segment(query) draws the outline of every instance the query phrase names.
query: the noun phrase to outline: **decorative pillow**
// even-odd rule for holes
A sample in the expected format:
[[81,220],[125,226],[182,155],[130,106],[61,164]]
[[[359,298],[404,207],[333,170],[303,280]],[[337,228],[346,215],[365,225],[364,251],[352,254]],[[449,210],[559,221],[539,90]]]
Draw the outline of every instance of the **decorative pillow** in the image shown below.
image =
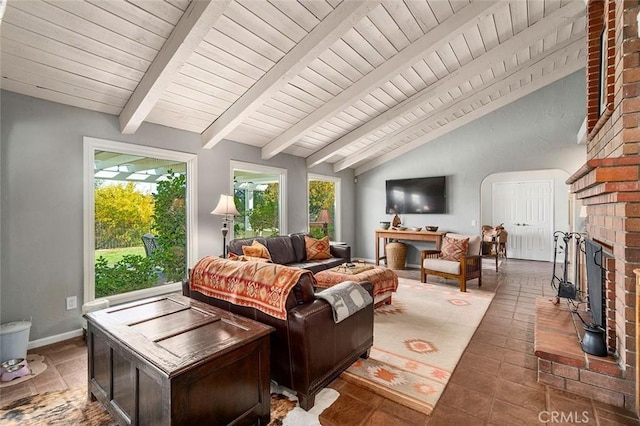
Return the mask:
[[445,236],[442,243],[440,257],[444,260],[459,261],[462,256],[467,254],[469,246],[469,238],[461,239],[457,239]]
[[255,240],[254,239],[251,246],[242,246],[242,251],[245,256],[249,256],[263,258],[271,260],[270,254],[267,248],[262,244]]
[[250,256],[242,255],[237,255],[234,253],[229,253],[228,258],[230,260],[246,262],[247,261],[262,262],[266,262],[270,263],[271,261],[270,259],[259,257]]
[[329,238],[328,236],[321,239],[316,239],[305,235],[305,242],[306,256],[307,260],[318,260],[327,259],[331,258],[330,249]]

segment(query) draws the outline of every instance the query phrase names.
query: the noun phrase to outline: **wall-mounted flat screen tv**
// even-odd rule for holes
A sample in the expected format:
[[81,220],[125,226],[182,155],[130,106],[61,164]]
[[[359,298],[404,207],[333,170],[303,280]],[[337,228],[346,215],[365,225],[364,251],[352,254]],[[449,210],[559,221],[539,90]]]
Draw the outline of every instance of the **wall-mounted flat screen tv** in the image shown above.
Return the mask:
[[437,177],[430,177],[390,180],[386,180],[386,214],[442,214],[446,213],[446,176],[439,176]]

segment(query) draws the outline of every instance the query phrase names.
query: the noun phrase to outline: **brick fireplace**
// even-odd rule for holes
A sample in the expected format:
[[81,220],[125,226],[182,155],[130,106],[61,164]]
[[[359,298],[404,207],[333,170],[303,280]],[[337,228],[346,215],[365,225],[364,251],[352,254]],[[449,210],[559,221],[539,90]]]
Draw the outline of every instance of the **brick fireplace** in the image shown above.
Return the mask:
[[[639,1],[590,1],[587,5],[587,95],[586,140],[587,162],[566,181],[575,195],[587,209],[586,233],[588,238],[602,245],[610,256],[604,265],[605,271],[606,339],[611,359],[615,362],[616,370],[597,372],[604,378],[590,384],[605,391],[615,392],[624,395],[617,403],[637,412],[638,383],[636,378],[638,347],[636,335],[636,278],[633,270],[640,268],[640,40],[638,36],[638,15],[640,8]],[[571,370],[572,378],[580,382],[580,374],[593,375],[594,372]]]

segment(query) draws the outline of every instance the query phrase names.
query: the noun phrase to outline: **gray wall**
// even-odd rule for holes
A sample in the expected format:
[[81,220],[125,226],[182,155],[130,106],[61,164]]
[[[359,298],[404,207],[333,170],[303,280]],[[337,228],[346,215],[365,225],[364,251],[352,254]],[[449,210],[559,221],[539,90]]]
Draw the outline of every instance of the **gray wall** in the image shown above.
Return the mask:
[[[585,162],[585,146],[577,144],[576,136],[585,116],[585,70],[581,70],[452,132],[382,165],[357,176],[356,231],[355,257],[375,259],[375,246],[374,229],[379,227],[379,221],[390,221],[392,216],[385,214],[385,180],[390,179],[447,175],[448,213],[429,215],[404,215],[400,218],[408,226],[434,225],[443,230],[469,234],[480,234],[481,221],[481,184],[486,177],[494,173],[556,169],[572,174]],[[418,251],[430,246],[411,241],[408,254],[408,264],[419,264]],[[566,210],[566,204],[555,208]],[[475,227],[471,225],[473,219],[478,223]]]
[[[81,310],[65,311],[66,295],[78,295],[82,305],[83,277],[82,219],[83,215],[82,136],[89,136],[198,154],[198,256],[218,253],[222,243],[220,234],[221,218],[210,214],[220,194],[229,192],[229,159],[288,169],[288,232],[305,229],[306,195],[306,169],[304,159],[281,154],[265,163],[258,148],[225,141],[210,150],[200,150],[199,135],[146,123],[134,135],[120,135],[117,117],[89,111],[2,91],[0,95],[1,148],[0,153],[0,323],[32,317],[31,341],[79,329]],[[391,220],[385,213],[384,180],[395,178],[448,175],[449,213],[445,215],[403,215],[403,221],[410,226],[437,225],[446,230],[468,233],[479,233],[481,183],[489,175],[499,172],[557,169],[572,173],[585,161],[584,146],[576,145],[576,134],[585,115],[584,74],[583,70],[574,74],[405,155],[358,176],[358,183],[353,185],[353,171],[342,172],[342,240],[352,245],[354,256],[372,259],[374,255],[374,230],[380,220]],[[328,164],[312,169],[313,173],[335,175]],[[417,263],[417,251],[414,247],[410,253],[410,263]],[[478,227],[472,227],[470,220],[478,220]]]
[[[221,217],[211,215],[220,194],[229,192],[229,159],[284,168],[288,171],[287,207],[289,232],[306,229],[306,199],[307,172],[304,159],[282,154],[268,161],[262,161],[259,148],[225,141],[210,150],[201,150],[200,135],[151,124],[143,124],[135,135],[120,135],[117,117],[36,99],[3,90],[0,94],[1,149],[0,154],[0,245],[0,323],[33,318],[30,340],[42,339],[79,329],[81,322],[80,309],[65,311],[65,297],[77,294],[80,307],[83,302],[83,135],[198,154],[198,257],[219,253],[223,241],[220,233]],[[342,178],[342,240],[354,244],[354,188],[352,170],[336,175]],[[329,165],[312,169],[314,173],[336,176]]]

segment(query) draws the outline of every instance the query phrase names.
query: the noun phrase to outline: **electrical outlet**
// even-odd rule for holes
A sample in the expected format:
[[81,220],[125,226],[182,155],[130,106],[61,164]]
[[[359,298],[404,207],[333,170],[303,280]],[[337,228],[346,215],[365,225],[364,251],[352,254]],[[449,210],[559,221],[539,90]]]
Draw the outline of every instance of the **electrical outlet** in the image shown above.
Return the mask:
[[472,226],[477,226],[477,222],[476,220],[472,220],[471,223]]
[[76,296],[66,297],[66,310],[70,310],[78,308],[77,307],[77,298]]

